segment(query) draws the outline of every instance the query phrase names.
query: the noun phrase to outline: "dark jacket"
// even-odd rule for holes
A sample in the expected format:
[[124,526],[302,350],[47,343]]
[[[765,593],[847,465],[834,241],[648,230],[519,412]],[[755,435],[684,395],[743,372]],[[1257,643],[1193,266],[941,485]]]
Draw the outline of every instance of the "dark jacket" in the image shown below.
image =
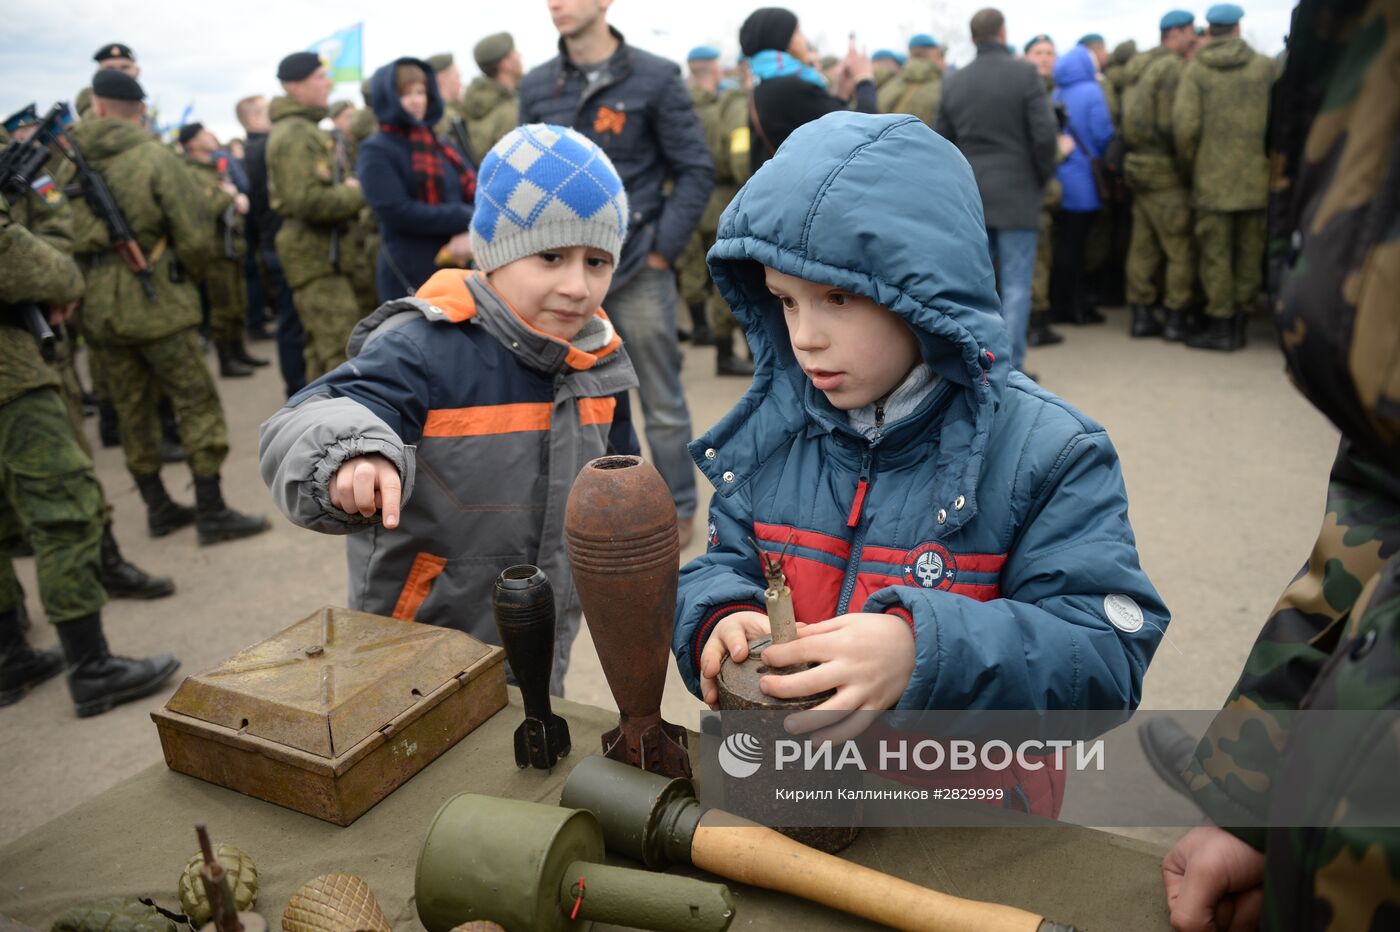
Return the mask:
[[245,145],[244,169],[248,180],[248,194],[250,205],[247,228],[250,244],[259,249],[271,249],[282,219],[271,208],[269,199],[266,154],[268,133],[249,133]]
[[[772,156],[793,131],[805,124],[833,112],[851,109],[845,102],[796,74],[764,80],[753,89],[754,106],[762,131],[755,127],[752,112],[750,116],[750,152],[751,170],[755,171]],[[876,87],[874,81],[862,81],[856,88],[855,110],[867,113],[878,113]]]
[[1077,46],[1056,62],[1054,73],[1056,88],[1054,98],[1064,104],[1068,118],[1066,131],[1074,135],[1075,149],[1057,168],[1056,173],[1063,187],[1062,209],[1073,212],[1094,212],[1102,207],[1094,182],[1091,160],[1100,156],[1114,136],[1114,128],[1089,50],[1083,46]]
[[[443,203],[432,206],[420,200],[411,162],[411,144],[405,136],[379,131],[361,143],[356,169],[366,200],[378,220],[381,236],[376,275],[381,302],[409,295],[437,271],[435,257],[453,235],[469,230],[473,205],[464,201],[458,170],[441,154],[436,155],[442,174]],[[433,70],[424,60],[402,57],[378,69],[370,79],[371,103],[379,123],[401,127],[434,126],[445,111]],[[401,106],[395,78],[396,67],[405,62],[421,67],[427,75],[428,108],[422,121],[415,121]]]
[[1057,151],[1055,117],[1043,82],[1032,64],[1013,59],[1004,46],[980,43],[976,60],[947,77],[934,129],[955,144],[972,166],[983,201],[986,224],[988,228],[1037,228],[1045,184],[1054,174]]
[[[519,85],[519,122],[568,125],[593,140],[607,153],[624,184],[631,208],[628,233],[611,289],[618,290],[643,266],[646,255],[653,250],[673,262],[685,248],[705,209],[714,181],[714,169],[707,144],[677,64],[629,45],[614,28],[620,46],[604,66],[605,73],[590,87],[584,74],[566,56],[561,39],[558,56],[528,72]],[[674,181],[669,197],[662,190],[668,178]]]

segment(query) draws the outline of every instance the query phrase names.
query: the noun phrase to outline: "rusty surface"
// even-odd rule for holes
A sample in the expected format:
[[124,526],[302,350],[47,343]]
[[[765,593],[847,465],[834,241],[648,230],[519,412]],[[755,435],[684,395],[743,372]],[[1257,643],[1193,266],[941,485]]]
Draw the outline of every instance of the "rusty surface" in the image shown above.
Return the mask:
[[455,630],[403,622],[339,608],[326,608],[208,671],[186,679],[165,708],[153,712],[168,767],[344,826],[353,821],[506,704],[503,651]]
[[612,456],[593,460],[580,472],[567,502],[565,522],[567,544],[575,584],[609,687],[621,713],[618,728],[602,737],[606,756],[671,777],[691,775],[684,729],[660,719],[660,706],[665,683],[675,611],[679,553],[674,502],[658,471],[639,457]]

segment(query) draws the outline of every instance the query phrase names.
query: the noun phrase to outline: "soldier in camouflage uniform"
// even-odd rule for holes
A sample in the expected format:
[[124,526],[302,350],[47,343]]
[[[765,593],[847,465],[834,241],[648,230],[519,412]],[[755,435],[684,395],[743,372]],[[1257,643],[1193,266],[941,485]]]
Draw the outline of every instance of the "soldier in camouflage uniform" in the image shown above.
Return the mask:
[[[356,296],[361,316],[366,316],[379,306],[376,272],[378,235],[377,223],[374,213],[366,205],[353,220],[344,225],[341,237],[342,263]],[[354,173],[360,145],[365,137],[361,137],[355,132],[356,116],[360,112],[348,101],[341,100],[331,105],[329,112],[333,127],[332,136],[336,161],[343,177]]]
[[1103,68],[1103,76],[1105,80],[1105,97],[1115,126],[1121,126],[1122,106],[1122,97],[1127,81],[1127,68],[1138,52],[1135,40],[1127,40],[1116,46],[1110,56],[1109,63]]
[[[74,127],[73,138],[93,169],[104,178],[151,269],[144,280],[131,272],[113,246],[105,226],[86,201],[74,201],[75,251],[85,265],[87,286],[83,311],[85,336],[104,352],[127,463],[148,509],[148,528],[157,537],[194,522],[201,545],[244,537],[268,529],[266,519],[236,513],[223,502],[219,470],[228,450],[227,428],[213,380],[203,361],[196,332],[200,314],[198,293],[187,276],[203,274],[212,250],[213,221],[203,210],[202,198],[179,158],[144,130],[144,93],[134,79],[115,71],[100,71],[94,78],[94,116]],[[162,482],[156,398],[161,391],[174,403],[182,445],[195,480],[196,504],[194,510],[172,503]]]
[[713,344],[716,348],[716,376],[752,377],[752,362],[734,352],[734,335],[739,329],[731,311],[710,280],[706,256],[715,241],[719,218],[740,187],[734,176],[731,144],[735,131],[742,127],[747,134],[748,116],[748,97],[743,90],[734,87],[720,92],[719,51],[707,45],[693,48],[688,56],[690,95],[715,166],[716,183],[696,230],[676,263],[680,293],[689,308],[693,323],[691,342],[697,346]]
[[[465,133],[465,123],[461,109],[463,91],[460,72],[455,63],[454,57],[449,51],[429,56],[425,61],[432,70],[444,108],[442,117],[434,127],[435,134],[460,150],[454,127],[454,123],[460,127],[461,132]],[[464,152],[464,156],[470,158],[470,152]]]
[[360,306],[347,272],[348,268],[342,242],[341,256],[332,257],[332,245],[345,235],[345,225],[359,214],[365,203],[357,180],[350,174],[335,183],[335,146],[331,137],[316,126],[325,116],[332,82],[325,68],[313,52],[297,52],[283,59],[277,73],[287,94],[273,99],[270,109],[273,125],[268,144],[267,157],[270,202],[284,221],[276,236],[276,248],[305,331],[305,350],[308,382],[315,379],[346,360],[345,348],[351,331],[361,317]]
[[[1183,168],[1176,155],[1172,116],[1179,80],[1195,38],[1192,13],[1174,9],[1160,18],[1161,45],[1134,58],[1125,71],[1121,132],[1129,150],[1124,161],[1124,177],[1132,193],[1132,229],[1126,265],[1127,297],[1131,310],[1131,336],[1140,338],[1162,335],[1170,341],[1181,341],[1191,334],[1188,318],[1196,272],[1196,257],[1191,221],[1191,202]],[[1166,322],[1158,320],[1159,295]],[[1166,283],[1159,292],[1159,281]]]
[[1269,166],[1263,149],[1270,90],[1276,74],[1273,60],[1252,50],[1238,34],[1242,9],[1229,3],[1216,5],[1207,12],[1211,40],[1182,72],[1173,108],[1172,121],[1176,151],[1191,181],[1201,280],[1206,293],[1206,328],[1185,341],[1192,348],[1232,351],[1244,345],[1244,323],[1262,285],[1267,190]]
[[246,253],[245,220],[249,207],[248,196],[239,193],[227,176],[227,170],[216,161],[217,139],[198,122],[181,127],[179,140],[185,155],[185,164],[205,201],[205,212],[212,220],[214,252],[207,265],[202,279],[210,309],[209,330],[216,349],[221,377],[249,377],[257,367],[266,366],[268,361],[249,355],[244,344],[248,300],[244,260]]
[[[178,668],[179,663],[170,653],[140,660],[112,656],[103,635],[100,611],[105,599],[100,569],[104,501],[89,458],[80,447],[58,391],[58,381],[52,368],[42,360],[35,338],[23,322],[23,307],[56,323],[74,307],[83,290],[83,281],[72,258],[12,220],[8,203],[0,195],[0,706],[11,704],[67,666],[67,682],[78,716],[90,716],[158,690]],[[36,651],[27,644],[22,623],[23,594],[13,569],[12,553],[26,533],[35,554],[40,597],[49,621],[55,625],[63,649]]]
[[[48,245],[68,256],[73,252],[72,213],[61,187],[54,181],[54,171],[60,162],[67,164],[60,156],[52,156],[45,167],[45,173],[33,180],[30,193],[8,209],[10,218]],[[124,558],[115,538],[111,522],[111,507],[101,486],[103,524],[100,548],[100,570],[103,587],[110,597],[149,599],[165,597],[174,593],[175,587],[170,578],[151,576]],[[52,328],[58,338],[54,345],[55,355],[51,365],[73,429],[75,439],[86,456],[91,460],[92,454],[85,432],[82,393],[75,366],[76,331],[72,318]],[[27,139],[32,135],[37,118],[32,121],[6,119],[6,127],[16,126],[16,139]],[[0,150],[10,141],[5,133],[0,131]]]
[[[1046,184],[1040,214],[1035,263],[1032,276],[1030,313],[1026,345],[1034,347],[1050,346],[1063,342],[1064,337],[1051,327],[1050,281],[1054,244],[1054,217],[1062,198],[1062,186],[1057,176],[1053,173]],[[1055,87],[1053,71],[1057,58],[1052,38],[1045,33],[1028,40],[1023,50],[1024,58],[1035,66],[1044,83],[1048,95]],[[1057,156],[1057,163],[1066,158],[1062,150]]]
[[870,57],[871,66],[877,91],[877,103],[880,99],[880,92],[889,85],[891,81],[899,76],[904,64],[899,55],[888,49],[878,49]]
[[[1190,793],[1219,827],[1196,828],[1180,841],[1162,866],[1174,929],[1187,930],[1230,928],[1341,930],[1395,928],[1400,914],[1400,831],[1339,825],[1334,817],[1365,799],[1395,799],[1397,762],[1394,732],[1352,738],[1339,754],[1331,737],[1291,716],[1292,710],[1400,709],[1400,390],[1394,348],[1400,338],[1400,308],[1394,286],[1400,271],[1400,184],[1400,112],[1395,105],[1393,78],[1400,70],[1400,4],[1393,0],[1356,4],[1335,0],[1304,0],[1294,12],[1286,68],[1274,90],[1268,140],[1272,169],[1268,214],[1269,290],[1283,350],[1294,384],[1343,431],[1342,447],[1331,475],[1321,533],[1302,572],[1287,589],[1264,626],[1224,710],[1193,754],[1186,777]],[[1292,795],[1318,804],[1305,820],[1277,818],[1277,827],[1236,828],[1232,825],[1264,826],[1271,810]]]
[[470,160],[477,166],[488,151],[518,124],[518,106],[516,88],[523,73],[523,64],[510,34],[504,32],[485,37],[476,44],[473,51],[474,59],[482,74],[473,79],[463,98],[461,107],[465,118],[472,150]]
[[927,34],[918,34],[911,38],[908,47],[908,59],[900,75],[889,82],[877,95],[877,105],[881,113],[905,113],[916,116],[931,128],[938,110],[944,69],[943,51],[934,38]]

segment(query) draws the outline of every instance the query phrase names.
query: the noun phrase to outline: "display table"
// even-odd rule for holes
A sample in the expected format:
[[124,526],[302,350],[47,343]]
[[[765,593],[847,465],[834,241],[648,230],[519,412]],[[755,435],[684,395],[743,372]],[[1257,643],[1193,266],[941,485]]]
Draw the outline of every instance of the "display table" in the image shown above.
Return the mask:
[[[347,871],[366,879],[396,930],[421,930],[413,903],[415,862],[432,816],[449,797],[464,791],[556,804],[570,767],[584,756],[599,753],[599,735],[616,725],[616,713],[557,699],[554,710],[568,720],[575,750],[550,773],[519,770],[514,763],[512,736],[523,715],[518,691],[510,689],[510,704],[352,825],[343,828],[173,772],[162,761],[0,849],[0,914],[42,930],[79,901],[115,896],[153,897],[162,906],[178,910],[177,881],[185,862],[197,849],[193,823],[205,821],[214,840],[238,845],[256,861],[261,889],[257,909],[276,930],[285,904],[298,886],[321,873]],[[1160,876],[1161,850],[1134,840],[1078,826],[1044,828],[866,829],[842,857],[946,893],[1017,906],[1084,930],[1126,932],[1169,929]],[[737,908],[733,929],[843,930],[872,927],[850,917],[792,897],[728,882]],[[688,868],[673,872],[707,876]]]

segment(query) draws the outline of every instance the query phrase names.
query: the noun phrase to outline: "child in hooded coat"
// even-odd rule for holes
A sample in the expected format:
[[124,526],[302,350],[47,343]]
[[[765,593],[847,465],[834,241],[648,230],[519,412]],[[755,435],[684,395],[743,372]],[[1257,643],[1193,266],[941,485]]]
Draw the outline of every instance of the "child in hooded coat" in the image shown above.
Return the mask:
[[[819,708],[838,710],[1030,710],[1135,709],[1144,674],[1170,617],[1139,564],[1118,457],[1103,427],[1010,367],[978,189],[970,168],[955,148],[912,116],[835,113],[799,128],[725,210],[709,261],[711,275],[748,335],[757,369],[751,388],[715,427],[689,446],[696,463],[714,485],[706,552],[681,570],[673,643],[679,669],[690,690],[714,707],[718,667],[726,654],[744,660],[748,642],[767,634],[763,574],[749,537],[781,562],[792,591],[799,637],[762,654],[770,668],[815,661],[811,670],[761,679],[767,695],[792,698],[836,690]],[[1064,775],[1013,767],[1004,778],[1032,812],[1057,813]]]

